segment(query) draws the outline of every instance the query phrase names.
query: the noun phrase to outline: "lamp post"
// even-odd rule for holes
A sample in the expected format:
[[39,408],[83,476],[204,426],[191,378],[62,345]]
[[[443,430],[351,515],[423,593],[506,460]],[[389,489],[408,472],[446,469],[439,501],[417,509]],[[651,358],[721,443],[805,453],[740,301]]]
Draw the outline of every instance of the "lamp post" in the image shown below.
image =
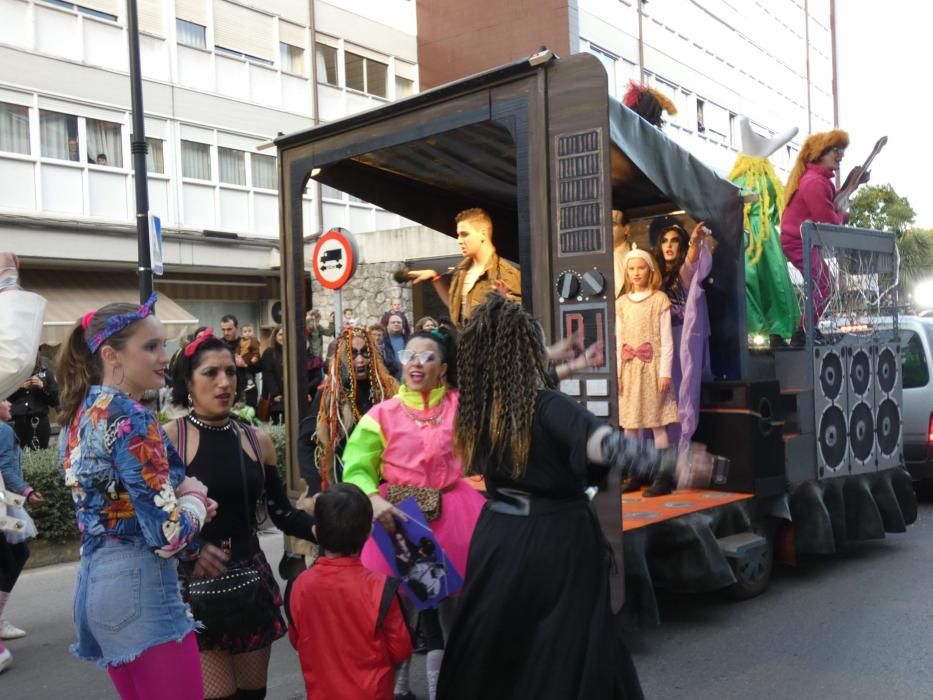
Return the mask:
[[153,276],[150,249],[149,211],[146,157],[148,149],[145,138],[143,99],[140,60],[137,4],[136,0],[127,0],[127,28],[129,52],[132,124],[131,147],[135,185],[138,262],[139,289],[140,303],[146,303],[153,290]]

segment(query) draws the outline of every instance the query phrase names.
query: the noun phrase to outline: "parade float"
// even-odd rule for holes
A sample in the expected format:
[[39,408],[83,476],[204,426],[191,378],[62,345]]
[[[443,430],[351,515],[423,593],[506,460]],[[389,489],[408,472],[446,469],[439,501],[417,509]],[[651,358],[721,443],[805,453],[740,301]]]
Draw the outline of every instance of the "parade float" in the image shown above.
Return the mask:
[[[621,493],[618,475],[602,486],[593,503],[624,572],[625,611],[637,620],[658,621],[655,589],[694,593],[728,588],[741,599],[765,589],[775,556],[791,562],[800,554],[832,554],[851,542],[903,531],[916,517],[916,500],[901,452],[900,351],[896,333],[881,336],[860,319],[888,316],[884,327],[896,329],[897,254],[892,234],[809,223],[802,228],[807,251],[816,246],[831,266],[839,287],[821,329],[810,322],[811,276],[799,282],[807,335],[802,347],[749,343],[746,281],[752,210],[762,197],[725,179],[626,106],[608,96],[606,73],[595,57],[582,54],[559,60],[547,51],[376,109],[275,140],[279,151],[282,274],[287,350],[287,434],[297,436],[306,393],[301,337],[306,298],[303,220],[304,193],[310,178],[454,237],[456,212],[479,205],[493,216],[498,253],[521,267],[523,304],[538,318],[550,339],[582,334],[587,345],[601,340],[606,348],[604,364],[561,382],[560,388],[610,423],[618,417],[612,210],[621,210],[632,225],[630,240],[645,247],[651,219],[675,213],[688,226],[703,220],[715,236],[711,272],[702,284],[709,311],[709,372],[700,389],[693,443],[716,464],[706,488],[681,489],[656,499]],[[289,439],[290,480],[297,486],[295,439]]]

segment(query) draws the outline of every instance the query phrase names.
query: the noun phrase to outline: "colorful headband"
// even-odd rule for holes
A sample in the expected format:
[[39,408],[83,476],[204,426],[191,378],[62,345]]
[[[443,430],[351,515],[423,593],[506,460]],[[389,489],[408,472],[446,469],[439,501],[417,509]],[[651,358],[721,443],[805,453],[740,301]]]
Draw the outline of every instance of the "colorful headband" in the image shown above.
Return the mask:
[[[92,354],[109,338],[136,321],[143,319],[153,314],[153,308],[157,300],[157,296],[154,291],[147,301],[134,312],[114,315],[107,319],[103,328],[87,339],[87,346]],[[90,312],[83,317],[81,323],[86,331],[97,312]]]
[[650,270],[654,271],[656,267],[655,261],[652,255],[646,250],[637,248],[633,244],[633,248],[626,254],[624,261],[627,265],[628,261],[633,258],[639,258],[646,262]]
[[213,328],[207,327],[193,340],[186,345],[183,350],[183,355],[187,358],[192,357],[196,352],[199,346],[207,339],[214,337],[214,333]]

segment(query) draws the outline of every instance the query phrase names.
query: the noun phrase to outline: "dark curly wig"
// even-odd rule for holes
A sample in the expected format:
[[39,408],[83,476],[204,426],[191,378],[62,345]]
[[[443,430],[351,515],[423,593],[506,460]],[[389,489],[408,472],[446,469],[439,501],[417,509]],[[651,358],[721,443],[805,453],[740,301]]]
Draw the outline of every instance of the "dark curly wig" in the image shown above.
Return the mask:
[[460,336],[458,351],[459,401],[456,423],[455,447],[469,474],[484,474],[492,464],[511,461],[513,478],[522,475],[527,465],[536,400],[539,390],[549,385],[547,357],[540,325],[520,305],[492,292],[485,302],[474,310]]

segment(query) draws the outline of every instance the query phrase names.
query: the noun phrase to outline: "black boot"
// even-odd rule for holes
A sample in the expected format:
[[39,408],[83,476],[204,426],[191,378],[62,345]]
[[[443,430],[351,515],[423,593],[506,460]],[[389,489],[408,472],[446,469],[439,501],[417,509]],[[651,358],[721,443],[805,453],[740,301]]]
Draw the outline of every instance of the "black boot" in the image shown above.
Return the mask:
[[675,480],[675,471],[677,459],[677,451],[675,447],[669,447],[660,450],[660,464],[658,473],[650,487],[644,493],[644,497],[655,497],[670,494],[674,489],[676,485]]
[[630,476],[623,482],[621,490],[622,494],[639,491],[647,484],[636,476]]

